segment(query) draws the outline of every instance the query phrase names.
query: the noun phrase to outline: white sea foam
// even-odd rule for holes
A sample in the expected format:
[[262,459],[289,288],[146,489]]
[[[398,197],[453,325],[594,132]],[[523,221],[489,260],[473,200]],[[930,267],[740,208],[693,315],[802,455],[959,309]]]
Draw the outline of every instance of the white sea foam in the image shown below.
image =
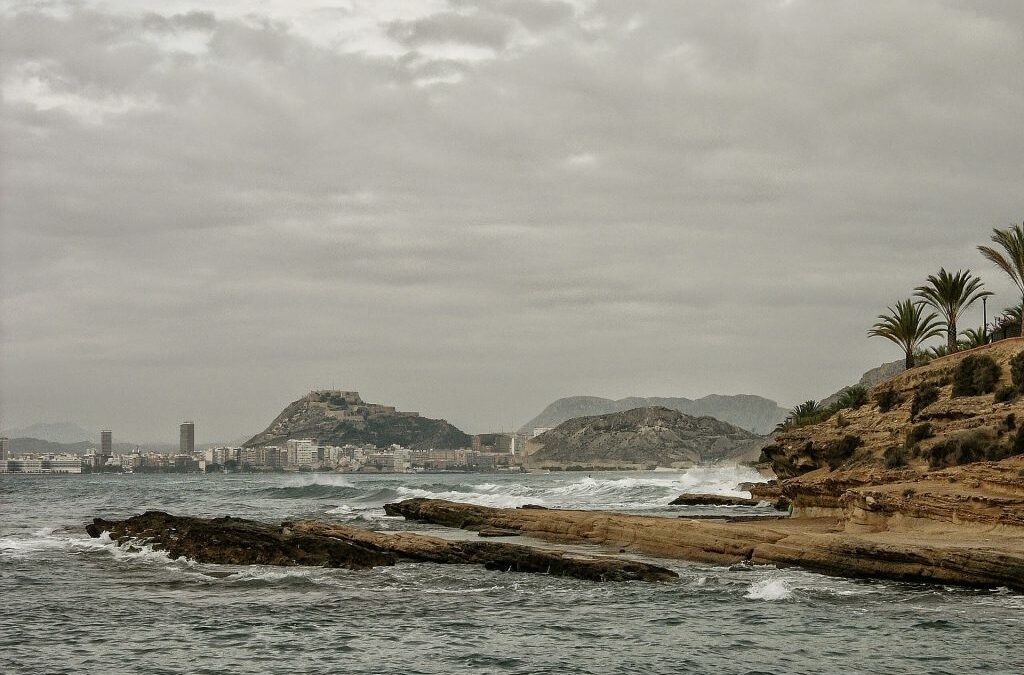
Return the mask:
[[759,581],[750,585],[747,593],[743,596],[748,599],[772,601],[784,600],[790,598],[792,594],[792,590],[785,580],[777,578],[772,578]]
[[434,491],[418,488],[399,486],[396,491],[402,499],[420,497],[430,499],[436,499],[467,503],[483,506],[506,508],[513,508],[529,503],[544,504],[543,500],[538,496],[518,495],[505,493],[468,491]]
[[531,503],[550,507],[622,509],[647,508],[666,505],[680,494],[701,492],[738,496],[750,496],[737,488],[740,482],[760,480],[760,476],[751,468],[729,465],[725,466],[696,467],[673,474],[666,472],[650,475],[618,477],[582,476],[568,473],[545,479],[473,484],[469,483],[458,486],[399,486],[395,489],[399,498],[421,497],[431,499],[441,499],[487,506],[512,508]]

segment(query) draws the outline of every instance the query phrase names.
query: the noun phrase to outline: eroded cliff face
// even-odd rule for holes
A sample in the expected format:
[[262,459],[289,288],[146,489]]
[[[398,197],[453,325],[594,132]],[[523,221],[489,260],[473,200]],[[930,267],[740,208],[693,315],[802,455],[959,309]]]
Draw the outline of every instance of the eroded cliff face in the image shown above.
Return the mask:
[[[1024,339],[1010,339],[968,351],[947,356],[895,376],[871,388],[871,401],[859,408],[842,410],[824,422],[778,433],[762,453],[762,460],[770,464],[777,476],[786,479],[821,470],[863,470],[905,467],[918,473],[981,459],[999,459],[1018,452],[1014,444],[1024,422],[1024,394],[1009,402],[997,402],[993,392],[976,395],[954,396],[954,383],[959,365],[968,357],[990,357],[999,368],[995,389],[1011,386],[1009,360],[1024,350]],[[877,401],[883,393],[888,393],[893,405],[887,409]],[[936,458],[943,451],[950,456]]]

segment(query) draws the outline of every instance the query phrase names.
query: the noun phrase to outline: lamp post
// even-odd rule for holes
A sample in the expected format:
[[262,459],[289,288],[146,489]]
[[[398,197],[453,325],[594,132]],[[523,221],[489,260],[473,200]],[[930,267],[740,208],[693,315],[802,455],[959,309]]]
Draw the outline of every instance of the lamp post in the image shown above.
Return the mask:
[[983,296],[983,339],[985,344],[989,343],[988,342],[988,337],[987,314],[987,296]]

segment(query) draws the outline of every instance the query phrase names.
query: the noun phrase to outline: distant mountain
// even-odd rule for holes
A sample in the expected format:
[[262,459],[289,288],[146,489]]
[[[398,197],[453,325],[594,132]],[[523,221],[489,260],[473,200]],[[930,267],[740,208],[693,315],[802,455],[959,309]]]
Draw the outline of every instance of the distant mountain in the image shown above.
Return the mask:
[[66,444],[86,441],[99,443],[100,430],[88,431],[75,424],[66,422],[53,423],[45,422],[33,424],[29,426],[5,430],[2,435],[12,438],[31,438]]
[[527,449],[529,466],[559,465],[566,466],[632,466],[648,468],[719,461],[755,460],[768,439],[709,416],[694,417],[665,407],[646,407],[602,415],[573,418],[530,440]]
[[246,441],[245,446],[281,445],[288,439],[316,438],[321,444],[337,445],[352,444],[372,444],[381,448],[397,444],[413,449],[448,449],[469,447],[472,443],[469,436],[446,421],[422,417],[416,412],[398,412],[394,407],[363,402],[356,391],[323,390],[312,392],[287,406],[266,430]]
[[663,407],[694,416],[709,416],[757,434],[769,434],[778,423],[784,419],[788,411],[769,399],[754,395],[741,394],[737,395],[710,395],[699,399],[651,397],[647,398],[633,397],[617,400],[588,396],[578,396],[559,399],[548,406],[537,416],[522,427],[519,431],[530,436],[535,428],[550,428],[577,417],[600,415],[645,407]]
[[[66,454],[83,455],[91,449],[98,448],[99,442],[83,441],[72,443],[59,443],[31,437],[15,437],[10,439],[10,448],[13,453],[20,454]],[[137,446],[127,443],[114,443],[112,447],[113,454],[128,454]]]
[[876,385],[898,375],[906,370],[903,358],[895,361],[883,364],[864,373],[856,385],[851,385],[844,387],[838,391],[822,400],[821,404],[826,407],[837,401],[844,392],[854,386],[862,386],[869,390]]

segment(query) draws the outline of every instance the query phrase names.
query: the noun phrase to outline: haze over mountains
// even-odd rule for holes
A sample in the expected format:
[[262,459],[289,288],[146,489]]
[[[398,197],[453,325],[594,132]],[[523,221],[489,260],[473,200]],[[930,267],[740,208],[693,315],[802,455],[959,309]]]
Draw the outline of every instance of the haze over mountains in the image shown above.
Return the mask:
[[552,428],[572,418],[600,415],[648,407],[662,407],[681,412],[691,416],[710,416],[759,435],[769,434],[779,422],[783,420],[788,412],[774,401],[759,396],[746,394],[732,395],[718,395],[714,394],[694,400],[682,397],[630,397],[617,400],[591,396],[576,396],[559,399],[549,405],[537,416],[521,427],[521,432],[531,436],[535,428]]

